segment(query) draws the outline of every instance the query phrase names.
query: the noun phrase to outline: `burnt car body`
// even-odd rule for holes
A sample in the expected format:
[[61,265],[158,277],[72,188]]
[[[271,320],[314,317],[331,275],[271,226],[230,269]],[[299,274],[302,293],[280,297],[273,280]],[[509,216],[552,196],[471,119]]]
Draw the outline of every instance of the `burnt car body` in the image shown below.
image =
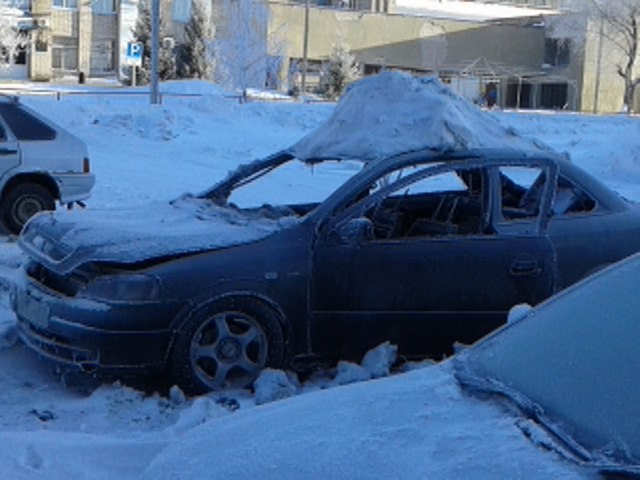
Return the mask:
[[[367,163],[322,202],[241,208],[229,201],[231,194],[283,165],[298,161],[289,150],[242,167],[210,190],[185,201],[197,202],[199,211],[193,217],[203,234],[179,235],[165,242],[151,224],[145,237],[120,238],[108,246],[79,220],[84,211],[64,217],[44,213],[29,221],[18,243],[29,256],[24,285],[17,288],[12,299],[20,335],[26,344],[44,356],[68,366],[98,373],[136,374],[169,371],[174,381],[190,393],[231,385],[250,383],[264,366],[290,366],[309,358],[355,358],[382,341],[397,343],[401,355],[440,356],[450,353],[453,342],[471,343],[505,322],[510,307],[522,303],[536,304],[587,275],[640,249],[640,210],[559,155],[494,148],[444,152],[426,149]],[[215,243],[225,223],[241,231],[259,221],[277,226],[246,237],[232,235],[234,242]],[[212,207],[216,221],[209,223],[203,210]]]

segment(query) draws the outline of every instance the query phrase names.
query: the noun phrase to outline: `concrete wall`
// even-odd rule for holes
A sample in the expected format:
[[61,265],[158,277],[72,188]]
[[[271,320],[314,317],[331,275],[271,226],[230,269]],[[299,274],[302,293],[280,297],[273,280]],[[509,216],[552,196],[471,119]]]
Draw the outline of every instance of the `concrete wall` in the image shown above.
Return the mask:
[[[464,22],[442,21],[420,17],[349,11],[325,8],[310,8],[308,55],[310,59],[321,60],[328,58],[334,46],[342,43],[347,44],[359,63],[429,70],[456,65],[467,65],[481,56],[501,64],[536,70],[540,68],[544,51],[544,31],[539,28],[527,28]],[[283,36],[286,51],[282,53],[285,58],[302,58],[304,7],[292,4],[273,3],[271,7],[270,34]]]
[[51,19],[52,5],[51,0],[32,0],[31,10],[34,21],[40,25],[42,22],[46,22],[48,26],[43,25],[32,33],[32,41],[30,55],[29,76],[32,80],[41,81],[45,81],[51,79],[51,63],[52,41]]
[[[582,110],[589,112],[616,113],[623,111],[624,81],[617,73],[617,65],[624,65],[627,61],[618,48],[614,45],[604,36],[600,36],[600,25],[591,23],[589,27],[589,33],[586,38],[586,45],[584,55],[583,90]],[[639,95],[636,91],[635,111],[640,112]],[[640,54],[637,59],[636,71],[640,73]]]

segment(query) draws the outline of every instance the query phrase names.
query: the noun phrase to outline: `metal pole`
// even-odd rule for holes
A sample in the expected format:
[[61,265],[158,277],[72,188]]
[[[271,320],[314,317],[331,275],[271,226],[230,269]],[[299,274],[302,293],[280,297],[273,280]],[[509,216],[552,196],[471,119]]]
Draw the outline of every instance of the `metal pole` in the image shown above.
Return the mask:
[[309,30],[309,20],[310,0],[305,1],[304,21],[303,44],[303,61],[301,83],[301,93],[304,95],[306,92],[306,77],[308,65],[308,52]]
[[158,68],[159,46],[159,8],[160,10],[159,0],[152,0],[151,7],[151,77],[150,100],[150,104],[159,104],[158,93]]
[[599,103],[601,80],[601,66],[603,50],[604,21],[602,17],[600,21],[598,37],[597,55],[596,62],[596,71],[595,88],[594,97],[593,114],[598,113],[599,107]]

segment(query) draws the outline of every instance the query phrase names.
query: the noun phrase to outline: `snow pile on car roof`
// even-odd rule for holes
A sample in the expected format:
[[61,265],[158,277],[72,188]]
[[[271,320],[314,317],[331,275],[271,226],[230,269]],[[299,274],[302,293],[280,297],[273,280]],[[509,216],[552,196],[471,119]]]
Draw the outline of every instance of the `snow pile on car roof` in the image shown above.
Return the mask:
[[461,150],[472,148],[503,148],[540,151],[552,149],[538,141],[522,137],[514,130],[503,127],[494,117],[453,92],[434,77],[416,78],[399,72],[384,72],[378,75],[364,78],[351,86],[336,106],[333,113],[327,122],[292,146],[290,150],[300,159],[311,162],[331,158],[374,160],[396,154],[423,149],[433,149],[438,151]]

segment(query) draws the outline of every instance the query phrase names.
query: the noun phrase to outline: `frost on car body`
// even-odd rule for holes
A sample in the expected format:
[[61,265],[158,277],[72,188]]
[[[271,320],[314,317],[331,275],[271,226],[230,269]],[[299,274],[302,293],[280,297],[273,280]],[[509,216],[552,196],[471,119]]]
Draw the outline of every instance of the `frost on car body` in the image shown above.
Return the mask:
[[459,380],[473,390],[495,393],[513,400],[526,414],[545,426],[562,450],[573,459],[604,471],[620,471],[640,475],[640,383],[637,378],[640,361],[638,342],[640,335],[640,255],[637,254],[562,292],[525,314],[524,318],[496,332],[458,356],[456,362]]

